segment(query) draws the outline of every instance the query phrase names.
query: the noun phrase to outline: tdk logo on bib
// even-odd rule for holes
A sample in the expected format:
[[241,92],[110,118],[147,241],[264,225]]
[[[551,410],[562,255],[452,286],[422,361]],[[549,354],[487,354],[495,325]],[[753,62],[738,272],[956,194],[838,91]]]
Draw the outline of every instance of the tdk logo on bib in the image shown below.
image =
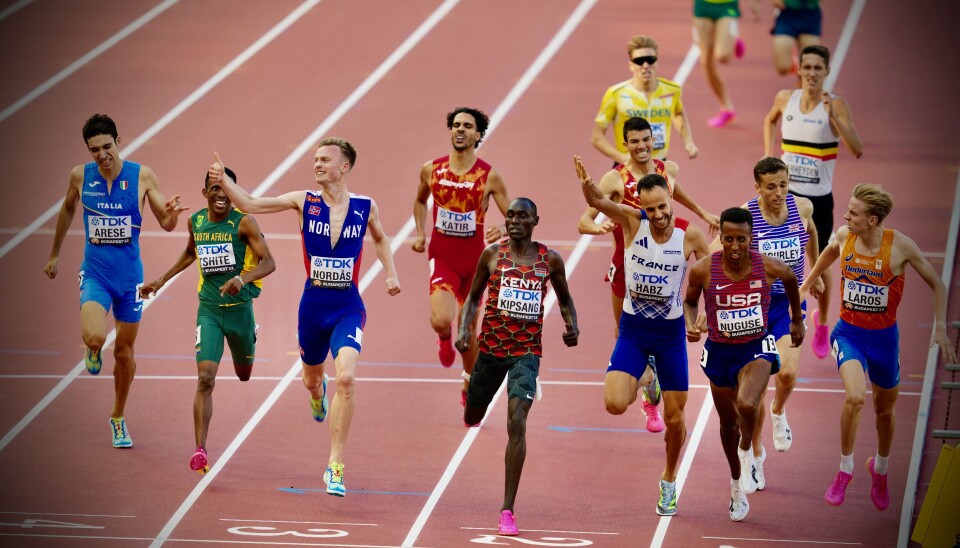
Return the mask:
[[462,212],[454,212],[438,207],[437,212],[437,216],[436,227],[438,231],[448,236],[463,237],[472,237],[476,232],[476,211]]
[[843,306],[850,310],[864,312],[883,312],[887,309],[888,299],[888,287],[858,282],[851,280],[847,280],[844,285],[843,298]]
[[210,274],[233,271],[236,266],[236,258],[234,252],[232,242],[215,244],[201,245],[197,245],[197,255],[200,265],[201,271],[205,274]]
[[322,257],[312,256],[311,263],[310,277],[314,286],[339,289],[345,289],[351,285],[355,260],[354,258],[348,258]]
[[721,331],[725,337],[735,337],[749,335],[764,331],[764,327],[761,306],[752,306],[745,308],[721,310],[717,311],[717,324],[719,331]]
[[89,242],[94,245],[107,244],[126,244],[131,241],[132,231],[132,224],[130,216],[90,216],[88,224]]
[[773,239],[761,240],[758,244],[758,248],[763,254],[777,258],[788,263],[793,263],[801,259],[803,255],[803,248],[799,237],[789,237],[781,239]]

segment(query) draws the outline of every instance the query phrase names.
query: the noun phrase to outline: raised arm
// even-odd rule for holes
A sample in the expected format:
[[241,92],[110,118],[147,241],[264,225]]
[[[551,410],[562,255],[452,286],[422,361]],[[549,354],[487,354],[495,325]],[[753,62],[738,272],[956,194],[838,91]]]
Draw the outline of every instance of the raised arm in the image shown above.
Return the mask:
[[208,170],[208,178],[213,182],[218,181],[222,182],[223,189],[236,208],[244,212],[253,214],[262,213],[272,213],[291,209],[295,209],[302,215],[302,205],[306,195],[306,191],[294,191],[275,197],[255,197],[239,186],[228,176],[223,172],[223,164],[218,154],[214,152],[214,162]]
[[956,363],[957,359],[952,344],[947,335],[946,312],[948,299],[945,285],[932,266],[923,256],[921,251],[914,241],[898,231],[895,235],[894,246],[904,257],[906,262],[910,264],[933,291],[935,319],[931,341],[931,345],[936,344],[940,345],[941,355],[945,363]]
[[386,274],[386,289],[388,294],[392,296],[399,294],[401,290],[399,279],[394,265],[392,252],[387,238],[383,230],[379,220],[379,209],[377,203],[371,199],[371,208],[367,226],[368,232],[371,236],[373,240],[376,254],[382,265]]
[[68,179],[68,187],[58,215],[54,239],[49,257],[44,269],[45,274],[51,279],[55,278],[58,272],[58,264],[60,251],[62,244],[76,211],[77,205],[80,201],[84,167],[80,165],[75,167],[71,172]]
[[455,345],[459,351],[466,352],[470,346],[470,328],[474,323],[481,299],[493,270],[496,264],[495,260],[499,251],[499,243],[494,243],[485,248],[478,261],[470,291],[462,307],[458,335]]
[[431,178],[432,162],[427,162],[421,167],[418,187],[413,207],[413,215],[416,226],[416,237],[411,245],[411,249],[416,252],[421,253],[425,251],[427,219],[428,210],[427,203],[432,193],[431,184]]
[[[596,208],[588,206],[582,215],[578,222],[578,231],[580,234],[601,235],[611,232],[616,226],[616,222],[607,219],[600,223],[595,222],[599,212]],[[602,194],[607,198],[616,203],[621,201],[624,190],[622,178],[616,170],[609,170],[601,179],[599,185]]]
[[565,325],[565,330],[562,337],[566,346],[571,347],[577,345],[579,332],[577,321],[577,316],[572,297],[570,293],[565,275],[565,267],[561,255],[550,249],[548,256],[548,264],[550,279],[553,286]]
[[791,90],[781,90],[776,96],[772,107],[764,119],[763,134],[763,157],[773,156],[773,152],[776,147],[776,126],[779,121],[783,111],[792,92]]
[[187,245],[173,265],[162,275],[158,278],[148,283],[144,283],[141,287],[139,293],[141,299],[148,299],[163,287],[168,281],[191,265],[197,259],[194,234],[192,225],[188,223],[188,236]]
[[188,208],[180,205],[180,195],[175,195],[168,202],[160,191],[158,180],[153,170],[146,166],[141,166],[139,178],[139,183],[144,189],[144,198],[148,202],[153,213],[164,230],[169,232],[176,228],[179,215]]
[[220,287],[221,294],[235,295],[247,284],[263,278],[275,271],[276,265],[256,220],[250,215],[246,215],[242,218],[238,229],[238,233],[248,246],[259,259],[258,264],[248,272],[240,274],[230,279]]
[[[510,203],[508,190],[500,174],[494,169],[492,169],[486,183],[485,191],[486,195],[483,207],[487,208],[488,200],[492,198],[504,219]],[[501,225],[493,224],[486,227],[485,240],[488,244],[499,240],[507,235],[505,226]],[[489,213],[489,208],[485,210]]]
[[863,152],[863,143],[854,125],[849,106],[844,98],[837,96],[831,97],[828,92],[824,92],[824,105],[829,114],[830,126],[851,153],[858,158],[862,156]]
[[574,155],[574,163],[577,176],[581,182],[581,189],[587,204],[628,228],[632,227],[631,233],[635,233],[639,222],[640,211],[628,206],[616,203],[605,197],[601,190],[592,180],[578,155]]
[[791,317],[790,327],[791,345],[795,347],[801,346],[805,331],[803,320],[803,314],[797,277],[789,266],[782,261],[774,257],[762,255],[763,262],[769,284],[776,279],[780,279],[784,287],[790,305]]

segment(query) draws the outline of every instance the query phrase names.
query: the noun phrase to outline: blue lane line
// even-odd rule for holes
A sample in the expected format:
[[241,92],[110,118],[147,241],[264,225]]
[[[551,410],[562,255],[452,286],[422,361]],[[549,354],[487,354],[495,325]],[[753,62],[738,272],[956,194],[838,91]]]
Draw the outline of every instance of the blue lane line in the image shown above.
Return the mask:
[[547,372],[579,373],[602,374],[606,375],[606,369],[587,369],[565,368],[550,368]]
[[[174,355],[152,354],[142,354],[138,353],[136,356],[137,359],[159,359],[172,360],[193,361],[197,360],[195,355]],[[222,360],[222,363],[228,363],[231,358],[229,354],[225,352],[225,356]],[[269,358],[255,358],[253,362],[268,362]]]
[[[392,495],[423,496],[428,496],[432,493],[426,492],[406,492],[384,491],[378,491],[359,489],[351,489],[347,492],[351,494],[369,494]],[[295,487],[285,488],[281,487],[277,489],[284,492],[296,494],[305,494],[315,492],[321,492],[325,493],[327,489],[301,488],[293,488]]]
[[382,362],[364,361],[360,360],[357,365],[372,366],[397,367],[411,367],[430,368],[445,369],[440,364],[432,363],[418,363],[396,362]]
[[550,426],[547,429],[568,433],[576,431],[588,431],[611,432],[643,433],[648,432],[646,429],[630,429],[606,428],[571,427]]
[[53,355],[57,356],[60,355],[60,352],[54,351],[36,350],[14,349],[0,349],[0,354],[16,354],[39,355]]

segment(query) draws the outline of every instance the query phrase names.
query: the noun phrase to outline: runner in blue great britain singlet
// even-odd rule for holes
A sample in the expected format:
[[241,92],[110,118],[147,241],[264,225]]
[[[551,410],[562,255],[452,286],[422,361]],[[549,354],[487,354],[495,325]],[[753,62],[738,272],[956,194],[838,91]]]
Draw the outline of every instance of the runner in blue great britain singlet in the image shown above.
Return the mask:
[[139,206],[139,181],[141,165],[124,160],[122,169],[108,190],[108,183],[100,173],[96,163],[85,164],[81,198],[86,239],[84,258],[79,271],[79,282],[81,293],[80,304],[90,301],[100,303],[108,313],[112,304],[115,320],[137,324],[141,319],[143,303],[138,293],[143,281],[143,267],[140,255],[139,237],[142,218]]
[[366,314],[357,284],[357,278],[371,205],[370,197],[351,193],[349,206],[340,235],[335,244],[331,247],[330,220],[330,207],[324,202],[321,191],[307,191],[303,209],[302,241],[307,278],[299,308],[298,335],[302,359],[305,364],[314,365],[321,364],[331,350],[335,359],[340,349],[346,346],[361,350]]

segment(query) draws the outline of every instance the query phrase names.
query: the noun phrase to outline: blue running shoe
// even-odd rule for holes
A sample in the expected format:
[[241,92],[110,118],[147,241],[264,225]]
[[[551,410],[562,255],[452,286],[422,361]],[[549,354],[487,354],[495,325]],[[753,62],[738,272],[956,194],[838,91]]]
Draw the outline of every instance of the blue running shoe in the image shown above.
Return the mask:
[[102,367],[102,357],[99,351],[95,352],[88,348],[86,348],[84,356],[84,361],[86,368],[91,375],[98,375]]
[[344,465],[340,463],[332,462],[323,475],[323,480],[327,486],[326,491],[328,494],[340,497],[344,497],[346,492],[343,480],[343,471]]
[[660,496],[656,510],[656,514],[663,516],[671,516],[677,513],[677,500],[676,483],[666,481],[661,479],[659,483],[660,491]]
[[322,422],[325,420],[329,407],[327,395],[327,388],[328,378],[326,374],[324,374],[322,382],[322,395],[320,399],[313,399],[311,396],[311,405],[313,417],[317,422]]
[[113,446],[117,448],[127,448],[132,447],[133,443],[128,431],[123,417],[115,418],[109,418],[113,437]]

